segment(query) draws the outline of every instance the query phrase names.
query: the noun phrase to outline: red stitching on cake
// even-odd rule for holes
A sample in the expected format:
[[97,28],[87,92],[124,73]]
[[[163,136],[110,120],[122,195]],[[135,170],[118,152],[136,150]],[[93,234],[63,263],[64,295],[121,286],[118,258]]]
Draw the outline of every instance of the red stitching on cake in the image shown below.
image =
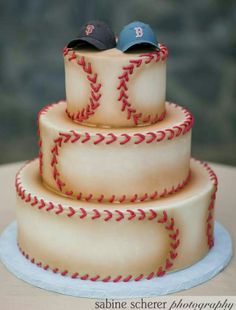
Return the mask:
[[177,257],[178,253],[170,251],[170,256],[173,260],[174,259]]
[[60,204],[58,204],[58,208],[56,212],[54,213],[57,215],[65,211],[64,210],[64,209],[62,205]]
[[171,218],[171,224],[166,226],[166,229],[171,230],[173,230],[174,224],[174,220],[175,219]]
[[89,278],[89,274],[86,274],[82,276],[79,278],[82,280],[87,280]]
[[105,139],[104,135],[103,135],[99,133],[95,134],[98,136],[98,139],[93,142],[95,145],[101,142]]
[[178,240],[175,242],[170,244],[172,249],[176,250],[179,245],[180,241]]
[[115,199],[115,195],[114,196],[113,194],[109,200],[110,203],[113,203]]
[[28,202],[32,201],[31,200],[31,194],[29,193],[25,201]]
[[216,196],[216,195],[218,184],[217,176],[207,163],[203,163],[204,166],[207,170],[210,176],[210,178],[214,185],[214,189],[211,195],[211,199],[210,204],[208,208],[208,212],[206,222],[206,235],[207,243],[210,250],[214,245],[214,215],[213,217],[214,211],[214,207]]
[[122,137],[126,137],[125,138],[124,140],[120,142],[120,145],[123,145],[130,141],[131,137],[131,136],[125,133],[121,134]]
[[100,204],[103,200],[104,198],[104,195],[102,193],[101,195],[98,199],[97,197],[97,200]]
[[166,211],[163,211],[163,217],[157,221],[160,223],[166,223],[167,219],[168,219]]
[[40,204],[38,205],[38,209],[40,209],[44,208],[46,204],[45,203],[43,199],[40,199]]
[[91,63],[87,63],[85,57],[83,56],[80,57],[76,55],[75,51],[71,51],[67,49],[64,52],[64,57],[68,57],[68,61],[76,61],[77,65],[82,67],[83,72],[86,73],[87,80],[89,81],[90,88],[90,92],[89,103],[85,104],[87,105],[79,111],[75,112],[72,112],[67,109],[66,110],[67,116],[73,120],[73,121],[82,122],[85,120],[89,119],[89,117],[95,113],[94,111],[100,106],[100,102],[99,101],[102,95],[100,91],[102,84],[100,83],[96,84],[97,82],[97,73],[94,73],[93,70]]
[[85,198],[86,201],[90,201],[92,199],[93,195],[92,194],[88,194]]
[[114,283],[115,281],[115,283],[120,281],[122,278],[122,276],[120,275],[116,277],[113,281]]
[[40,119],[40,117],[44,114],[50,109],[60,103],[58,102],[59,103],[55,103],[48,105],[47,105],[40,110],[37,116],[37,131],[39,142],[38,140],[39,150],[39,172],[42,177],[43,169],[43,160],[42,143],[40,129],[39,123]]
[[76,199],[79,200],[81,199],[82,195],[81,191],[80,193],[76,195]]
[[72,274],[71,277],[72,279],[76,279],[78,277],[79,273],[76,272]]
[[197,161],[201,163],[207,171],[212,182],[214,186],[213,193],[212,191],[210,203],[208,208],[208,212],[206,220],[206,239],[209,249],[211,249],[214,245],[214,207],[218,185],[218,181],[217,177],[215,173],[208,164],[208,163],[195,159]]
[[85,134],[84,132],[85,138],[80,142],[85,143],[91,139],[89,138],[91,138],[89,133],[85,132]]
[[87,215],[87,213],[85,209],[84,208],[80,208],[80,212],[82,213],[80,216],[81,219],[85,218]]
[[54,209],[54,204],[51,202],[49,202],[49,205],[47,209],[46,207],[46,211],[52,211],[50,210]]
[[150,195],[150,199],[152,200],[158,197],[158,194],[156,190],[154,193]]
[[151,209],[149,209],[149,210],[151,214],[151,215],[149,218],[148,216],[148,220],[152,220],[157,217],[157,212]]
[[[174,240],[176,240],[179,234],[179,230],[177,229],[174,234],[169,234],[169,237]],[[167,227],[166,228],[167,230]],[[173,228],[172,227],[172,229],[173,229]]]
[[[170,269],[171,269],[177,256],[177,252],[172,252],[172,244],[171,242],[170,250],[167,256],[163,265],[158,267],[158,269],[155,273],[154,271],[145,276],[142,274],[134,277],[134,276],[130,274],[126,275],[118,275],[113,278],[109,275],[102,278],[100,275],[92,275],[92,276],[87,273],[81,276],[79,272],[73,272],[70,275],[68,269],[60,271],[58,267],[51,267],[47,264],[48,265],[44,265],[41,261],[38,261],[34,258],[30,258],[29,254],[25,254],[18,242],[19,249],[23,255],[33,263],[45,269],[51,269],[55,273],[57,273],[63,276],[69,276],[74,279],[78,278],[78,277],[82,280],[88,280],[95,281],[99,280],[105,282],[113,281],[115,283],[120,281],[127,282],[132,280],[139,281],[144,278],[148,280],[152,279],[155,275],[159,277],[163,276]],[[169,218],[167,212],[163,211],[160,219],[156,222],[162,224],[167,222],[170,226],[173,222],[173,230],[179,230],[174,227],[175,223],[172,217],[169,223]],[[125,216],[125,212],[117,210],[113,211],[119,215],[116,217],[116,221],[124,220]],[[101,217],[101,213],[97,210],[93,209],[94,214],[91,219],[93,219]],[[141,213],[142,220],[147,216],[144,210],[138,208],[137,212]],[[105,220],[112,218],[112,212],[107,210],[103,210],[109,215],[104,218]],[[174,245],[175,249],[177,249],[180,243],[179,238]],[[153,215],[152,219],[156,218],[157,214],[155,211],[155,218]],[[136,213],[130,210],[125,211],[131,211],[131,215]],[[163,228],[166,228],[165,224]]]
[[155,275],[154,271],[153,273],[152,271],[146,278],[147,280],[151,280]]
[[[38,198],[37,196],[33,196],[29,193],[23,188],[20,175],[22,170],[25,166],[25,164],[19,171],[16,176],[15,184],[17,193],[18,193],[19,197],[31,206],[32,204],[40,210],[44,210],[48,212],[53,209],[55,210],[54,214],[59,215],[64,213],[68,214],[68,210],[73,215],[78,214],[80,219],[86,218],[88,214],[84,208],[80,208],[74,212],[70,211],[70,209],[62,206],[63,205],[59,204],[55,207],[52,202],[47,202],[43,199]],[[213,223],[214,219],[213,214],[217,188],[218,183],[216,175],[207,163],[199,161],[204,167],[208,173],[210,179],[214,186],[214,189],[211,195],[211,200],[208,208],[208,212],[206,220],[206,239],[210,249],[214,244],[213,231]],[[114,218],[121,220],[134,220],[138,216],[140,217],[140,210],[132,210],[128,209],[124,211],[120,211],[117,218],[117,211],[103,210],[103,213],[99,211],[94,211],[88,215],[91,217],[89,218],[94,219],[101,217],[105,222]],[[179,240],[177,239],[179,235],[179,230],[174,228],[175,225],[173,217],[172,219],[171,217],[168,223],[166,218],[167,216],[165,210],[157,222],[166,223],[165,227],[168,231],[172,231],[174,232],[169,234],[169,238],[174,241],[171,244],[171,248],[170,255],[171,259],[175,259],[178,254],[174,250],[178,249],[179,244]],[[153,220],[159,215],[155,210],[149,209],[145,215],[148,220]],[[112,197],[113,201],[116,198]]]
[[121,203],[125,202],[126,198],[126,195],[121,196],[119,199],[120,204]]
[[134,281],[140,281],[144,276],[145,275],[141,274],[139,276],[134,279]]
[[124,213],[122,211],[116,210],[114,211],[119,215],[116,219],[116,221],[120,221],[124,219]]
[[161,267],[158,269],[157,276],[160,277],[164,276],[166,272],[161,268],[163,267]]
[[136,217],[136,213],[132,210],[126,210],[129,214],[130,212],[130,217],[129,215],[128,220],[131,220]]
[[132,279],[132,275],[129,275],[123,279],[123,282],[127,282],[131,280]]
[[[95,199],[99,202],[108,201],[111,203],[116,202],[124,203],[128,199],[125,195],[121,195],[121,197],[116,197],[113,195],[110,197],[106,197],[102,192],[99,198],[93,198],[93,194],[91,193],[86,197],[80,193],[75,193],[71,190],[62,190],[67,185],[62,181],[60,173],[57,166],[59,153],[60,149],[64,143],[86,143],[91,140],[95,146],[101,143],[109,144],[118,142],[121,146],[132,141],[132,142],[137,145],[145,141],[147,143],[160,142],[165,139],[172,139],[175,137],[180,135],[180,129],[182,134],[184,134],[190,130],[193,124],[193,117],[186,109],[181,107],[181,109],[185,115],[185,120],[178,126],[174,126],[171,128],[167,128],[163,131],[149,132],[145,134],[135,133],[131,135],[124,133],[117,135],[113,133],[103,134],[97,133],[92,136],[86,131],[82,135],[73,130],[66,132],[60,132],[58,137],[54,140],[54,144],[51,150],[52,157],[51,160],[52,174],[57,186],[58,190],[69,196],[74,196],[78,199],[83,199],[87,201]],[[133,198],[129,198],[132,203],[146,200],[155,199],[158,197],[162,197],[176,192],[184,187],[189,180],[190,176],[188,176],[184,181],[168,189],[163,189],[162,193],[155,192],[150,194],[145,193],[143,196],[135,196],[138,194],[133,194]],[[50,106],[44,109],[44,113],[50,108]],[[178,109],[179,105],[173,105]],[[41,111],[40,115],[43,114]]]
[[69,213],[66,215],[69,217],[73,216],[75,213],[75,209],[71,207],[69,207]]
[[92,281],[96,281],[101,277],[98,275],[89,279]]
[[130,200],[130,202],[134,203],[138,198],[138,196],[139,195],[135,194],[134,195]]
[[138,137],[138,140],[135,141],[134,144],[139,144],[145,140],[145,135],[143,134],[137,133],[133,135],[136,137]]
[[36,196],[35,196],[32,203],[31,202],[31,206],[35,206],[38,202],[38,200]]
[[157,114],[153,116],[149,114],[150,115],[145,115],[136,111],[136,109],[132,107],[130,102],[128,100],[129,96],[128,95],[128,88],[127,83],[129,80],[129,76],[133,74],[135,70],[137,70],[142,64],[147,65],[153,61],[157,62],[166,60],[168,53],[167,47],[161,44],[160,49],[149,53],[139,55],[138,59],[129,60],[129,64],[123,67],[122,73],[118,76],[119,82],[117,89],[119,92],[118,101],[122,102],[121,103],[121,111],[126,112],[128,120],[132,120],[135,125],[139,125],[141,123],[148,123],[153,124],[164,119],[165,115],[165,111],[161,113],[161,115]]
[[151,138],[150,139],[146,139],[146,143],[148,143],[148,144],[153,142],[156,138],[157,137],[156,133],[152,132],[149,132],[146,134],[151,136]]
[[138,218],[138,220],[144,220],[146,216],[146,215],[145,211],[139,208],[139,209],[136,210],[139,211],[140,215],[141,214]]
[[140,201],[142,202],[150,198],[149,197],[149,196],[146,192],[144,195],[140,197]]
[[165,131],[170,133],[167,139],[170,140],[172,140],[173,139],[175,135],[175,131],[172,129],[165,129],[167,130]]
[[[174,125],[173,127],[167,128],[165,130],[161,130],[154,132],[148,132],[144,134],[139,133],[135,133],[131,135],[124,133],[117,135],[113,133],[103,134],[97,133],[91,137],[89,133],[85,132],[82,134],[86,137],[79,142],[85,143],[91,139],[95,142],[99,137],[97,144],[101,143],[103,141],[108,145],[112,143],[118,142],[122,145],[127,143],[131,141],[135,144],[140,143],[145,141],[146,143],[159,142],[166,138],[171,138],[177,137],[181,134],[185,134],[187,132],[192,128],[194,120],[192,114],[188,110],[173,103],[168,103],[176,108],[181,109],[183,112],[185,117],[183,122],[178,125]],[[53,141],[59,146],[57,147],[61,147],[62,143],[66,143],[70,140],[71,143],[77,142],[81,138],[80,134],[73,130],[67,132],[63,132],[59,133],[59,137]],[[51,108],[58,104],[63,104],[64,102],[62,101],[48,106],[39,112],[39,117]],[[58,150],[54,146],[51,151],[56,155],[58,154]]]
[[108,133],[107,137],[108,136],[112,137],[111,138],[110,140],[106,141],[106,144],[110,144],[116,141],[117,140],[117,136],[116,135],[112,133]]
[[[150,194],[146,193],[143,195],[139,196],[135,193],[131,199],[127,199],[126,195],[122,195],[119,197],[115,197],[115,194],[108,198],[108,202],[111,203],[118,203],[116,202],[123,203],[129,201],[132,203],[142,202],[147,200],[151,200],[157,198],[158,196],[163,197],[174,193],[181,189],[188,183],[190,179],[191,173],[189,173],[188,177],[182,182],[175,187],[172,187],[168,192],[165,188],[164,190],[159,196],[156,190],[155,192]],[[71,191],[65,191],[65,194],[70,197],[75,194],[75,198],[78,200],[84,199],[85,201],[89,201],[93,199],[93,195],[91,193],[86,196],[85,196],[81,193],[76,194]],[[60,173],[56,172],[55,174],[55,169],[57,172],[57,170],[56,166],[53,166],[53,176],[60,191],[62,191],[66,184],[59,179]],[[31,194],[27,194],[28,196],[26,197],[27,201],[25,202],[31,202],[33,206],[37,204],[36,201],[37,197],[35,195],[32,202]],[[19,190],[18,191],[19,194],[24,200],[25,196],[25,190],[22,189],[19,185],[20,184],[16,184],[16,186]],[[98,198],[96,198],[97,202],[101,203],[105,201],[106,198],[104,194],[101,194]],[[44,208],[45,204],[42,200],[43,199],[40,200],[41,204],[42,205],[38,206],[39,209]],[[53,208],[49,206],[48,211],[52,209]]]
[[94,215],[90,218],[93,220],[94,220],[101,217],[101,216],[100,212],[96,209],[93,209],[93,211]]
[[113,215],[111,211],[107,210],[104,210],[105,213],[107,213],[107,217],[104,218],[104,221],[107,221],[111,219]]
[[108,276],[101,281],[105,282],[109,282],[111,280],[111,276]]

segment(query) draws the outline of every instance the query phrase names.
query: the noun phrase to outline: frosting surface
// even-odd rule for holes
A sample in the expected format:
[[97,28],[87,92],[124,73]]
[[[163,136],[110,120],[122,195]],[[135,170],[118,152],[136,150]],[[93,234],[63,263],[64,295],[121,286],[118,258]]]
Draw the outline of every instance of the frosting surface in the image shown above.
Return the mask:
[[216,187],[216,177],[210,168],[192,160],[191,164],[192,178],[188,185],[181,191],[171,196],[154,201],[131,205],[127,204],[121,204],[115,208],[110,204],[97,204],[71,200],[65,197],[61,197],[49,191],[43,186],[38,174],[38,160],[34,160],[23,168],[17,176],[16,183],[18,195],[17,215],[19,228],[18,241],[22,251],[40,265],[76,278],[110,281],[150,279],[154,276],[161,276],[168,272],[187,267],[203,257],[207,253],[213,242],[213,228],[214,202]]
[[67,49],[64,50],[67,109],[68,116],[74,121],[85,124],[89,126],[108,127],[126,127],[145,126],[162,120],[165,116],[166,69],[167,48],[161,44],[161,50],[145,50],[134,53],[131,52],[123,53],[116,48],[103,51],[97,51],[86,49],[73,50]]
[[191,114],[186,110],[174,104],[166,103],[167,117],[162,122],[146,127],[138,128],[120,129],[90,128],[71,122],[65,115],[66,102],[61,102],[41,111],[39,118],[39,124],[41,144],[41,173],[44,184],[54,191],[75,199],[100,202],[136,202],[150,200],[173,193],[183,188],[189,179],[189,166],[191,142],[191,129],[193,120]]

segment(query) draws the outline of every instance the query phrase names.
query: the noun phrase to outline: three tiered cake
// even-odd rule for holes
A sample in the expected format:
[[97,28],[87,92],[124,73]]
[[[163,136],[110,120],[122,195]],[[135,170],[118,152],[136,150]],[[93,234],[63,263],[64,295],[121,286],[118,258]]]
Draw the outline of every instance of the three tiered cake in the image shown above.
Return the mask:
[[17,211],[19,249],[25,257],[44,269],[49,269],[64,276],[86,280],[112,282],[149,279],[190,266],[205,256],[214,243],[213,231],[214,221],[214,203],[217,186],[217,177],[208,165],[194,159],[190,159],[193,117],[188,110],[178,105],[165,101],[167,48],[160,43],[159,48],[147,47],[125,53],[115,47],[98,51],[85,46],[78,48],[64,48],[67,100],[52,104],[40,111],[38,119],[40,142],[39,158],[28,162],[16,175],[16,187],[18,196]]

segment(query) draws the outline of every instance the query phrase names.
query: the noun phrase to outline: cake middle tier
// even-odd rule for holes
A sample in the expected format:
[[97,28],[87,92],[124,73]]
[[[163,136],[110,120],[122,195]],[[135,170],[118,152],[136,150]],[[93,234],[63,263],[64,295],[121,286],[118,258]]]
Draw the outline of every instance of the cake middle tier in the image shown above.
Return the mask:
[[167,116],[162,122],[148,127],[123,129],[110,129],[86,127],[73,122],[65,115],[66,102],[62,101],[56,104],[52,104],[39,112],[40,153],[40,172],[44,184],[52,190],[75,199],[90,201],[114,203],[145,201],[162,197],[180,190],[187,182],[190,176],[189,172],[191,147],[191,130],[193,123],[193,117],[187,110],[173,103],[166,103]]

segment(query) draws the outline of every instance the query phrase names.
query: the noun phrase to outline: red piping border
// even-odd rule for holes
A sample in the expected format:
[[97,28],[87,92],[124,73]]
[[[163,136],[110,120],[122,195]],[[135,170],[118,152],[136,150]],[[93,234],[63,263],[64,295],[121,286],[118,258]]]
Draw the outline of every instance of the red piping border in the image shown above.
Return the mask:
[[210,176],[211,181],[213,182],[214,188],[211,198],[210,204],[208,208],[208,211],[206,223],[206,231],[207,243],[210,250],[214,245],[214,208],[215,204],[216,194],[218,187],[218,181],[217,177],[215,173],[207,163],[205,162],[200,161],[201,163],[205,168],[208,172]]
[[[87,212],[84,208],[80,208],[78,212],[72,207],[65,208],[60,204],[56,205],[51,202],[47,202],[29,193],[23,188],[20,178],[20,174],[22,170],[29,162],[21,168],[17,174],[15,183],[17,192],[20,197],[32,207],[44,210],[56,215],[66,214],[69,218],[76,215],[81,219],[89,217],[91,220],[95,220],[99,218],[105,221],[111,220],[112,219],[118,221],[125,220],[129,221],[135,219],[142,220],[146,219],[151,220],[157,219],[159,214],[154,209],[149,209],[148,212],[142,209],[121,211],[119,210],[106,210],[100,211],[97,209],[93,209],[92,212]],[[150,280],[155,276],[163,276],[172,266],[174,261],[178,254],[175,250],[179,247],[180,241],[178,238],[179,234],[179,229],[174,227],[175,226],[175,222],[174,218],[169,219],[168,214],[164,210],[161,214],[162,218],[159,218],[158,223],[166,224],[165,228],[173,233],[169,234],[169,238],[173,240],[170,244],[171,249],[165,262],[165,266],[160,267],[157,271],[151,273],[146,277],[142,274],[134,278],[132,275],[125,276],[119,275],[113,279],[109,276],[102,279],[99,275],[92,277],[87,274],[81,276],[77,271],[70,275],[72,279],[79,278],[82,280],[100,281],[107,282],[111,281],[116,282],[122,281],[126,282],[131,280],[138,281],[144,279]],[[213,247],[214,243],[213,230],[213,221],[214,205],[218,183],[216,174],[207,163],[197,160],[196,161],[200,162],[207,171],[214,186],[214,189],[211,198],[210,204],[208,208],[208,214],[206,222],[206,238],[209,249]],[[19,245],[19,248],[23,255],[33,263],[40,267],[44,268],[45,270],[50,269],[55,273],[59,273],[63,276],[69,275],[67,270],[61,271],[57,268],[51,268],[47,265],[40,262],[36,262],[36,258],[30,258]]]
[[97,81],[98,74],[93,72],[93,69],[91,63],[87,63],[85,58],[84,56],[78,57],[74,51],[70,54],[69,55],[69,50],[68,48],[64,48],[63,52],[64,56],[68,55],[68,61],[70,61],[74,60],[80,66],[81,66],[84,73],[87,74],[87,79],[90,84],[90,93],[89,102],[82,110],[75,113],[70,112],[66,108],[66,112],[69,118],[71,118],[73,121],[82,122],[85,120],[90,119],[88,118],[96,112],[94,112],[100,105],[99,101],[102,95],[100,91],[102,84]]
[[121,111],[126,113],[128,120],[132,120],[135,125],[139,125],[143,123],[148,124],[154,124],[164,119],[167,111],[163,111],[160,115],[157,114],[153,116],[150,114],[145,116],[141,113],[136,110],[129,101],[128,90],[128,84],[130,76],[139,68],[142,64],[147,65],[154,61],[154,62],[165,61],[168,56],[168,50],[165,45],[161,44],[160,46],[160,50],[156,50],[152,52],[144,54],[139,55],[139,59],[130,59],[128,65],[122,67],[122,73],[118,76],[119,82],[117,88],[119,92],[118,100],[121,104]]
[[[166,46],[160,43],[160,49],[149,53],[144,54],[140,54],[138,59],[130,59],[128,65],[122,67],[122,74],[118,75],[119,83],[117,89],[119,92],[119,96],[117,100],[122,102],[121,111],[127,113],[127,120],[133,120],[133,125],[139,125],[140,123],[151,124],[157,123],[158,121],[162,121],[165,117],[167,111],[163,111],[160,115],[157,114],[153,116],[149,114],[145,116],[141,113],[137,112],[135,108],[132,107],[130,102],[128,102],[128,83],[130,75],[132,75],[136,69],[138,69],[142,64],[147,65],[154,61],[157,62],[166,60],[168,56],[168,50]],[[84,56],[79,57],[75,52],[70,50],[69,48],[65,47],[63,51],[64,57],[68,56],[68,61],[76,61],[77,64],[82,67],[84,72],[88,74],[87,78],[90,83],[90,87],[91,91],[89,101],[90,99],[90,103],[84,108],[78,112],[70,112],[67,108],[66,110],[67,116],[73,120],[73,121],[82,122],[85,120],[89,119],[90,116],[94,114],[94,110],[100,105],[99,101],[102,95],[101,92],[99,92],[102,85],[101,83],[96,84],[97,82],[97,73],[94,74],[92,68],[91,63],[87,64]]]
[[[76,197],[77,200],[82,200],[89,201],[94,200],[100,203],[105,201],[111,203],[120,203],[129,202],[134,203],[146,201],[173,194],[183,188],[188,182],[191,176],[189,174],[186,179],[181,182],[177,185],[173,186],[169,189],[166,188],[161,192],[154,191],[153,193],[141,195],[133,194],[131,198],[127,198],[125,194],[118,197],[114,195],[107,197],[103,194],[96,198],[94,198],[92,193],[85,195],[80,192],[76,193],[72,190],[63,191],[63,189],[66,185],[62,179],[57,167],[59,151],[63,144],[70,143],[85,143],[90,142],[96,145],[103,143],[107,145],[114,143],[118,143],[121,145],[128,143],[140,144],[141,143],[158,143],[164,140],[171,140],[180,135],[186,134],[193,126],[194,119],[191,113],[186,109],[173,103],[169,103],[176,108],[180,108],[183,112],[185,116],[185,120],[179,124],[161,131],[161,130],[154,132],[147,132],[146,134],[138,133],[131,134],[124,133],[117,135],[111,132],[105,135],[106,134],[97,133],[92,136],[87,132],[83,133],[83,135],[73,130],[66,132],[59,132],[58,137],[54,139],[54,144],[51,150],[51,164],[53,177],[56,183],[58,190],[68,197]],[[39,118],[54,106],[64,102],[60,102],[55,104],[49,105],[42,109],[39,113]],[[42,171],[42,161],[43,153],[40,147],[40,171]]]
[[[51,213],[57,215],[67,215],[68,217],[77,216],[81,219],[89,218],[95,220],[99,218],[102,220],[107,221],[112,219],[116,221],[127,220],[133,220],[135,219],[142,220],[146,219],[151,220],[157,217],[157,213],[152,209],[150,209],[146,212],[140,208],[136,210],[132,209],[128,209],[124,211],[120,211],[115,209],[109,210],[94,209],[87,212],[84,208],[80,208],[77,210],[72,207],[66,207],[60,204],[55,204],[51,201],[47,201],[27,191],[23,186],[21,179],[21,173],[24,168],[34,160],[31,160],[21,167],[21,168],[16,175],[15,182],[16,191],[18,195],[22,200],[26,202],[31,206]],[[208,173],[211,180],[214,186],[214,190],[212,195],[210,204],[209,209],[209,213],[213,212],[214,208],[213,204],[216,197],[217,185],[218,183],[216,175],[207,163],[194,159],[194,160],[198,162],[205,168]],[[151,214],[152,215],[148,218],[147,214]],[[207,223],[210,222],[208,218]]]
[[[179,247],[180,243],[179,235],[180,233],[178,228],[175,228],[175,221],[173,217],[169,218],[169,217],[166,211],[161,212],[163,213],[158,213],[152,209],[152,213],[148,220],[156,219],[158,223],[163,225],[167,232],[170,240],[170,249],[165,261],[164,265],[160,266],[156,271],[152,272],[146,276],[143,273],[135,277],[130,274],[126,276],[121,275],[117,275],[117,276],[113,278],[109,276],[102,277],[98,275],[94,276],[87,274],[82,275],[78,272],[74,272],[69,274],[68,270],[59,270],[59,268],[54,268],[49,266],[49,265],[30,257],[22,248],[18,242],[18,247],[21,252],[29,261],[46,270],[50,269],[55,273],[59,273],[63,276],[69,276],[74,279],[79,278],[82,280],[86,280],[97,281],[97,280],[105,282],[121,282],[119,281],[127,282],[131,280],[135,281],[139,281],[143,279],[151,280],[154,276],[159,277],[164,276],[173,266],[174,262],[178,255],[177,248]],[[146,211],[142,210],[143,214],[142,215],[143,219],[146,215]],[[121,214],[123,212],[119,211]]]

